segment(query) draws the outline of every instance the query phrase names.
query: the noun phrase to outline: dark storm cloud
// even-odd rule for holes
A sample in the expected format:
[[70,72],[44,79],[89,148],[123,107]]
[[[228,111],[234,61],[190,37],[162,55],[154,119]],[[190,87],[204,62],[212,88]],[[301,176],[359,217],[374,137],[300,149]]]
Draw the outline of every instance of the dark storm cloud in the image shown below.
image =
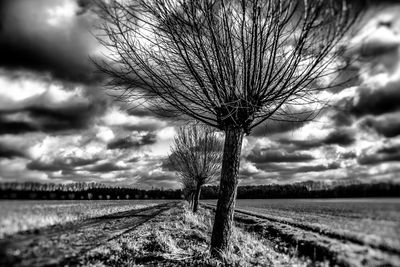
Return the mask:
[[130,136],[123,138],[117,139],[111,142],[107,145],[107,148],[112,150],[115,149],[123,149],[138,148],[147,145],[151,145],[157,142],[157,136],[153,133],[149,133],[145,135],[138,137],[130,137]]
[[340,168],[340,164],[336,162],[332,162],[327,165],[321,165],[323,164],[318,165],[302,166],[298,168],[293,168],[292,170],[294,173],[299,172],[322,172],[327,170],[331,170]]
[[328,136],[322,139],[307,140],[303,140],[281,139],[277,141],[282,145],[290,146],[286,148],[287,151],[306,150],[312,148],[322,147],[326,145],[332,145],[349,146],[355,142],[355,133],[352,129],[344,128],[339,128],[328,134]]
[[140,158],[141,157],[132,157],[131,159],[127,160],[127,162],[132,163],[134,163],[139,162]]
[[300,152],[294,152],[290,153],[285,151],[279,150],[268,150],[264,151],[259,149],[255,149],[246,157],[246,161],[247,160],[254,163],[259,163],[282,162],[305,162],[313,160],[315,158],[311,155],[306,153]]
[[48,172],[52,172],[61,171],[65,174],[74,172],[75,168],[93,164],[100,160],[97,158],[89,159],[70,157],[66,157],[68,158],[56,159],[50,162],[45,162],[38,160],[34,160],[27,164],[27,168],[31,170],[43,171]]
[[380,115],[393,112],[400,110],[400,84],[397,75],[398,69],[400,41],[400,36],[398,32],[398,22],[397,15],[399,6],[393,6],[393,8],[384,8],[376,10],[378,15],[371,22],[367,32],[360,35],[357,52],[358,56],[365,57],[359,62],[360,68],[360,73],[363,77],[363,85],[358,88],[354,97],[347,102],[346,108],[349,115],[352,114],[359,118],[369,115],[379,116]]
[[35,161],[31,161],[31,162],[27,164],[27,169],[32,170],[44,171],[47,172],[47,171],[52,172],[63,170],[66,168],[71,168],[71,167],[59,162],[55,162],[47,163],[36,160]]
[[[396,51],[399,46],[399,42],[382,42],[376,41],[374,42],[369,42],[362,46],[359,52],[360,56],[366,58],[380,56],[393,52],[397,52]],[[378,23],[377,27],[382,27],[391,28],[392,22],[390,21],[380,20]]]
[[292,167],[293,163],[288,164],[284,163],[273,163],[267,162],[269,163],[262,163],[256,164],[257,168],[269,172],[277,172],[281,174],[282,175],[292,175],[296,173],[315,172],[322,172],[328,170],[336,169],[340,168],[340,164],[336,162],[332,162],[328,164],[323,164],[311,165],[307,164],[302,166]]
[[239,175],[240,179],[248,179],[252,177],[254,175],[255,175],[260,171],[253,171],[247,168],[243,169],[242,168],[239,172]]
[[388,87],[377,90],[375,90],[368,88],[359,88],[358,93],[357,100],[351,107],[350,111],[357,116],[361,116],[370,114],[373,115],[378,115],[395,111],[400,109],[400,95],[399,84],[393,84]]
[[278,121],[270,120],[265,123],[255,127],[251,133],[252,136],[259,137],[264,137],[269,135],[293,131],[299,128],[304,125],[305,122],[292,122]]
[[288,151],[304,150],[321,146],[324,144],[319,140],[305,140],[285,139],[279,139],[278,142],[282,145],[283,145],[282,149],[286,149]]
[[355,135],[354,131],[349,130],[345,129],[339,129],[329,134],[323,141],[323,143],[328,145],[333,144],[335,144],[343,146],[347,146],[353,144],[355,141]]
[[389,147],[384,147],[378,150],[378,153],[391,154],[396,154],[400,153],[400,146],[387,146]]
[[36,104],[19,109],[3,111],[0,110],[0,134],[17,134],[36,131],[47,132],[58,132],[63,131],[84,129],[88,127],[95,118],[104,111],[100,108],[105,103],[97,102],[91,103],[73,104],[69,106],[57,106],[41,107]]
[[164,171],[169,171],[173,172],[177,170],[176,169],[172,163],[172,162],[169,157],[165,157],[162,161],[162,162],[161,166]]
[[368,116],[361,121],[361,126],[374,129],[376,132],[388,138],[393,137],[400,135],[400,113],[392,113],[388,114],[385,114],[381,116],[377,117],[372,116]]
[[336,127],[345,127],[350,126],[352,125],[354,121],[353,116],[350,116],[348,112],[346,112],[343,110],[336,109],[330,114],[328,114],[328,116],[332,122],[333,122]]
[[[50,24],[46,19],[49,19],[49,8],[53,8],[66,9],[59,5],[67,3],[59,0],[2,0],[0,8],[0,66],[10,70],[21,69],[50,73],[56,78],[64,80],[69,80],[83,82],[94,82],[100,80],[100,76],[94,72],[94,68],[89,59],[89,54],[96,48],[97,44],[94,38],[89,31],[93,23],[93,16],[87,13],[84,8],[87,1],[80,1],[80,7],[70,20],[66,22],[62,21],[59,25],[55,26]],[[75,0],[71,0],[67,2],[75,5]]]
[[[392,4],[399,4],[399,1],[383,1],[379,0],[374,3],[375,7],[370,9],[365,15],[363,19],[360,23],[361,28],[367,24],[372,20],[373,24],[369,23],[370,30],[374,27],[374,31],[370,31],[359,34],[362,38],[358,40],[360,42],[354,47],[349,47],[351,51],[355,52],[359,58],[368,61],[375,57],[378,57],[389,53],[396,52],[399,45],[399,40],[392,37],[397,37],[396,21],[396,17],[387,16],[387,14],[395,14],[397,6]],[[380,35],[383,31],[386,34]],[[378,4],[381,6],[377,8]],[[383,17],[382,14],[385,14]]]
[[357,160],[359,164],[364,165],[369,165],[381,163],[385,162],[400,161],[400,146],[388,146],[381,148],[376,151],[363,151],[363,153],[359,156]]
[[[131,132],[153,132],[162,128],[168,125],[174,125],[174,122],[159,118],[155,115],[151,115],[150,113],[144,113],[140,112],[140,107],[138,114],[132,110],[127,110],[125,104],[122,104],[119,108],[112,111],[105,119],[106,124],[112,126],[117,126],[126,131]],[[113,114],[120,117],[120,120],[114,120]]]
[[127,167],[123,167],[119,166],[112,162],[106,162],[87,169],[87,170],[91,172],[95,172],[106,173],[116,171],[128,170],[131,169]]
[[[19,101],[12,100],[7,98],[3,99],[0,109],[0,134],[18,134],[38,131],[50,133],[72,130],[79,130],[88,128],[94,121],[106,111],[110,101],[104,94],[98,92],[98,88],[94,86],[80,86],[74,83],[49,83],[48,79],[34,78],[29,74],[27,85],[28,86],[32,83],[33,88],[42,86],[46,89],[39,93]],[[20,78],[23,82],[24,76],[16,75],[17,83]]]
[[16,121],[18,122],[12,121],[8,121],[0,115],[0,135],[5,134],[21,134],[23,133],[37,131],[38,129],[37,127],[29,123],[21,121]]
[[94,106],[80,106],[78,107],[59,108],[54,109],[38,108],[31,108],[26,110],[27,114],[28,112],[36,122],[39,122],[40,128],[43,131],[56,131],[74,129],[82,129],[88,126],[89,121],[92,117]]
[[146,116],[155,116],[154,112],[149,109],[148,109],[141,107],[136,107],[134,108],[129,108],[127,111],[128,114],[133,116],[137,116],[141,117]]
[[82,8],[83,9],[81,9],[79,14],[84,13],[89,10],[89,8],[93,6],[94,4],[95,6],[95,1],[91,0],[77,0],[78,5]]
[[1,143],[0,144],[0,159],[3,158],[7,158],[9,159],[19,157],[26,157],[25,153],[22,152],[15,148],[13,148],[8,145]]
[[156,121],[146,122],[145,118],[144,120],[137,124],[131,124],[123,125],[123,129],[127,131],[153,131],[162,128],[163,123]]

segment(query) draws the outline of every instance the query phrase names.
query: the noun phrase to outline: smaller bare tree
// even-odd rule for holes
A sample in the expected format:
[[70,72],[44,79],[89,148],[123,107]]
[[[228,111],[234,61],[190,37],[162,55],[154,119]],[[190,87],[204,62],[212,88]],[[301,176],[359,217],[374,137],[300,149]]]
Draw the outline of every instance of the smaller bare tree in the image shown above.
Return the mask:
[[199,199],[202,186],[210,182],[219,175],[222,159],[223,145],[222,140],[219,139],[216,132],[205,126],[195,125],[188,126],[179,128],[178,133],[174,140],[171,150],[171,155],[169,156],[169,160],[175,171],[178,172],[185,191],[187,191],[192,207],[193,212],[197,212]]

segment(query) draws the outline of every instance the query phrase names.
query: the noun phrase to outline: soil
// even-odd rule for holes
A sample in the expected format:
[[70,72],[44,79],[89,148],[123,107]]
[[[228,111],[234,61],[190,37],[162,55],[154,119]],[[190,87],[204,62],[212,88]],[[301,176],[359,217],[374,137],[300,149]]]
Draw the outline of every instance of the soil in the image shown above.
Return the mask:
[[0,240],[0,266],[61,266],[68,265],[81,255],[103,244],[119,237],[122,235],[131,231],[165,211],[177,206],[177,202],[171,202],[141,209],[135,209],[80,221],[57,225],[25,232],[18,233]]
[[[397,251],[393,251],[385,247],[364,244],[359,241],[347,236],[338,236],[325,231],[319,231],[313,227],[278,218],[271,216],[239,209],[235,209],[235,217],[236,225],[265,239],[271,241],[271,246],[274,246],[277,250],[296,256],[304,256],[310,258],[314,265],[329,266],[382,266],[393,267],[400,266],[400,257]],[[201,206],[214,210],[214,205],[203,204]]]

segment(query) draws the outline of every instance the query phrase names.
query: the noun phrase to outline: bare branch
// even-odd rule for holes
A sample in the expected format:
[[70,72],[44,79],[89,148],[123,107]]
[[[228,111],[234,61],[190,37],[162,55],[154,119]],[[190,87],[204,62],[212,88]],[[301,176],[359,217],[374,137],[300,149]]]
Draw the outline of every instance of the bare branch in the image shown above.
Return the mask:
[[312,82],[324,76],[327,68],[341,53],[338,45],[348,32],[359,16],[359,10],[348,1],[316,0],[311,2],[303,0],[291,1],[286,0],[266,1],[236,1],[214,0],[199,1],[171,0],[137,0],[134,4],[128,1],[111,1],[107,4],[103,2],[100,7],[105,22],[102,26],[106,39],[100,37],[100,41],[112,51],[112,55],[107,62],[98,66],[110,76],[109,85],[117,90],[121,90],[120,98],[128,101],[134,99],[147,99],[154,109],[168,110],[167,113],[187,116],[224,131],[227,127],[239,127],[249,134],[251,129],[269,119],[285,120],[284,116],[278,112],[283,106],[306,96],[305,92],[312,89]]
[[221,165],[223,144],[221,138],[218,138],[217,133],[210,128],[199,125],[191,125],[179,128],[177,135],[174,139],[169,160],[174,169],[178,173],[181,178],[181,181],[184,187],[186,186],[195,188],[198,186],[203,186],[218,177]]

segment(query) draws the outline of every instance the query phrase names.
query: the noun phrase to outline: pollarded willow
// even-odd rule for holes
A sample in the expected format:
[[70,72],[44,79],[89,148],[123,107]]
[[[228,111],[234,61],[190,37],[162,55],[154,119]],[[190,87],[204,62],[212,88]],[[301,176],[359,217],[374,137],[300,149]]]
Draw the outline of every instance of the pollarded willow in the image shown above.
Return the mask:
[[109,75],[108,85],[118,93],[120,101],[146,101],[145,105],[161,115],[176,115],[188,119],[194,119],[212,127],[218,128],[225,133],[224,153],[221,172],[220,189],[211,242],[211,253],[217,256],[228,247],[236,195],[242,141],[245,134],[250,134],[253,128],[272,119],[289,121],[307,119],[313,112],[303,107],[316,101],[313,93],[320,79],[331,74],[331,66],[343,51],[336,48],[356,22],[361,10],[349,0],[199,0],[125,0],[115,1],[111,0],[99,3],[99,14],[104,20],[102,27],[104,35],[98,38],[110,51],[108,61],[98,63],[100,70]]

